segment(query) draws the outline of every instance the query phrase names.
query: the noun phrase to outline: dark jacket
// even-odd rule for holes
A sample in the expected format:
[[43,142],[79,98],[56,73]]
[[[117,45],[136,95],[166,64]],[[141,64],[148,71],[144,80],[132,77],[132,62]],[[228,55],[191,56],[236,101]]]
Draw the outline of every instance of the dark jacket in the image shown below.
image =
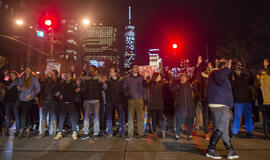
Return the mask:
[[147,82],[143,85],[147,88],[148,88],[149,92],[149,99],[148,106],[149,110],[162,110],[162,112],[164,108],[163,93],[163,87],[162,83],[151,82]]
[[251,103],[252,101],[252,95],[250,89],[249,90],[250,81],[248,76],[242,73],[240,76],[238,76],[235,74],[233,75],[234,77],[231,82],[232,86],[234,101],[236,103]]
[[90,77],[88,76],[84,78],[83,96],[83,100],[100,100],[101,96],[102,83],[100,83],[98,79],[94,76]]
[[48,101],[46,102],[55,101],[57,100],[57,98],[55,95],[57,91],[58,92],[59,91],[58,82],[57,82],[50,77],[48,77],[42,82],[41,83],[41,96],[43,101]]
[[123,90],[123,83],[118,79],[115,80],[111,78],[107,81],[107,89],[106,94],[107,92],[107,102],[112,104],[116,104],[123,103],[123,99],[124,95]]
[[175,84],[177,85],[172,84],[171,83],[169,87],[171,92],[176,92],[177,94],[174,111],[175,111],[175,116],[178,118],[193,118],[195,115],[195,107],[193,98],[192,93],[192,88],[190,84],[191,83],[186,82],[185,84]]
[[143,85],[144,78],[140,75],[138,73],[138,76],[136,77],[132,75],[131,75],[124,80],[123,87],[126,95],[128,99],[146,99],[146,90]]
[[4,100],[5,103],[11,103],[18,102],[19,98],[18,100],[18,90],[17,88],[18,84],[18,80],[14,81],[11,81],[11,80],[7,82],[6,85],[6,94]]
[[209,104],[219,104],[227,106],[231,108],[233,107],[233,96],[231,84],[229,78],[230,73],[231,75],[231,71],[230,69],[226,67],[226,68],[218,70],[213,71],[210,76],[209,78],[208,95],[208,100]]
[[174,113],[174,99],[169,89],[169,84],[163,84],[163,92],[164,108],[164,114],[167,115],[173,115]]
[[70,83],[67,83],[65,80],[61,85],[60,90],[60,94],[64,96],[63,97],[62,102],[69,102],[74,103],[75,101],[76,92],[75,91],[77,87],[76,86],[75,82],[72,79]]

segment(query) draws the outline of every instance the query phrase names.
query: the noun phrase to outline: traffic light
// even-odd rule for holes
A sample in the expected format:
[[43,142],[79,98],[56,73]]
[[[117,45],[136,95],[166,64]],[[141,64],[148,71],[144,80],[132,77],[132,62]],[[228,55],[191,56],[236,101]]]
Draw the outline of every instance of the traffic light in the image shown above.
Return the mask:
[[176,49],[178,48],[178,45],[174,43],[172,46],[175,50]]
[[44,33],[43,31],[39,31],[38,29],[37,34],[37,36],[41,38],[43,38],[45,34]]
[[47,27],[51,27],[52,25],[52,20],[50,19],[46,19],[44,22],[44,23]]

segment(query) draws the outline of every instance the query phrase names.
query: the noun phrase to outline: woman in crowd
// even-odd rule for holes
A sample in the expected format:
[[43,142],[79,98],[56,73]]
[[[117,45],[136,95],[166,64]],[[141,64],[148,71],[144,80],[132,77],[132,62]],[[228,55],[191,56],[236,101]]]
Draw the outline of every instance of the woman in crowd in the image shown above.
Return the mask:
[[34,101],[35,96],[40,92],[41,88],[40,89],[40,84],[38,80],[32,73],[32,67],[28,65],[27,67],[26,65],[25,71],[22,76],[19,80],[18,87],[19,92],[20,108],[21,126],[18,137],[20,138],[22,137],[24,132],[24,128],[27,128],[26,133],[27,133],[27,137],[30,137],[30,127],[29,118]]
[[192,89],[191,85],[188,81],[188,79],[187,75],[183,74],[182,74],[180,78],[180,85],[179,83],[175,84],[170,84],[170,91],[172,92],[176,92],[177,96],[176,97],[175,107],[174,112],[175,110],[176,124],[176,140],[180,140],[180,133],[181,127],[183,124],[187,124],[188,128],[188,140],[192,140],[192,127],[194,119],[195,114],[195,110],[194,101],[192,94]]
[[152,124],[154,135],[155,140],[157,136],[157,132],[156,129],[158,125],[159,120],[161,120],[161,126],[162,134],[162,138],[165,138],[165,125],[163,113],[164,107],[163,97],[163,93],[162,88],[163,88],[160,74],[156,72],[156,73],[153,74],[151,80],[146,81],[145,85],[143,85],[149,89],[149,93],[148,112],[149,114],[152,118]]
[[11,71],[9,75],[9,79],[7,83],[6,84],[6,93],[4,101],[5,105],[6,121],[5,135],[8,136],[9,134],[9,129],[11,125],[11,115],[13,112],[14,117],[16,121],[16,132],[15,136],[18,134],[20,127],[19,107],[18,98],[18,88],[17,90],[18,82],[18,73],[15,71]]

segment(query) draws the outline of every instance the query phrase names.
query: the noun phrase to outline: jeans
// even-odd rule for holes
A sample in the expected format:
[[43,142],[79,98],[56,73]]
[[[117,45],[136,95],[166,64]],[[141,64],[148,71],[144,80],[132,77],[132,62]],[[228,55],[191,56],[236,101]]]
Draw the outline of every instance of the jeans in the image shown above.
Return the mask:
[[117,110],[120,122],[120,129],[122,134],[126,133],[125,132],[125,116],[123,108],[121,104],[113,103],[111,104],[109,104],[107,108],[107,122],[108,134],[113,134],[112,129],[112,117],[114,113],[115,108]]
[[184,118],[176,117],[176,134],[179,135],[180,135],[181,130],[181,126],[186,123],[188,127],[188,135],[191,135],[192,133],[192,126],[194,119],[195,118]]
[[135,113],[136,111],[137,119],[137,126],[139,134],[139,136],[143,136],[143,120],[144,114],[143,110],[144,106],[143,99],[132,99],[128,100],[128,136],[132,137],[134,133],[134,119]]
[[100,113],[99,114],[100,110],[100,101],[98,100],[85,100],[83,104],[84,112],[84,129],[83,127],[84,134],[89,134],[89,127],[90,115],[91,111],[94,111],[94,135],[99,135],[100,129],[100,117],[99,119]]
[[21,122],[20,127],[22,128],[26,128],[24,127],[30,128],[31,122],[30,123],[31,119],[31,112],[33,108],[33,101],[29,101],[27,102],[21,101],[20,104],[20,114]]
[[202,107],[203,121],[203,126],[205,134],[208,134],[209,130],[208,132],[208,125],[209,115],[209,111],[208,102],[206,101],[202,101]]
[[270,120],[270,105],[264,105],[262,109],[263,117],[263,124],[264,128],[265,136],[269,136],[269,132]]
[[103,103],[102,103],[100,107],[100,132],[103,133],[104,133],[106,129],[105,126],[106,121],[107,109],[108,105]]
[[20,128],[20,124],[19,109],[19,104],[16,102],[12,102],[10,103],[5,103],[6,120],[6,130],[8,130],[10,128],[11,124],[11,114],[13,111],[14,118],[15,116],[16,124],[16,132],[18,132]]
[[230,120],[231,116],[231,110],[227,107],[223,106],[225,107],[210,107],[211,113],[212,113],[212,117],[214,129],[215,130],[213,131],[218,130],[221,132],[222,132],[222,139],[224,143],[229,144],[230,144],[229,129]]
[[244,113],[245,118],[245,122],[246,132],[253,132],[253,127],[252,110],[252,105],[249,103],[234,103],[234,117],[232,131],[233,134],[237,135],[239,130],[240,124],[242,113]]
[[76,115],[74,114],[75,112],[75,107],[74,103],[69,102],[67,103],[63,103],[60,108],[59,123],[59,132],[62,132],[65,119],[67,115],[68,115],[71,121],[72,125],[72,131],[75,132],[76,130]]
[[50,118],[52,121],[56,121],[57,117],[56,119],[56,109],[57,105],[56,107],[56,102],[53,101],[49,102],[43,102],[42,105],[42,121],[45,122],[47,121],[47,116],[49,112]]
[[163,110],[149,110],[149,114],[152,118],[152,123],[153,131],[155,134],[156,130],[157,125],[158,127],[159,121],[160,119],[161,123],[161,130],[163,131],[167,130],[165,128],[165,123],[164,119]]
[[2,129],[2,125],[4,125],[5,112],[5,108],[3,103],[1,101],[0,104],[0,129]]

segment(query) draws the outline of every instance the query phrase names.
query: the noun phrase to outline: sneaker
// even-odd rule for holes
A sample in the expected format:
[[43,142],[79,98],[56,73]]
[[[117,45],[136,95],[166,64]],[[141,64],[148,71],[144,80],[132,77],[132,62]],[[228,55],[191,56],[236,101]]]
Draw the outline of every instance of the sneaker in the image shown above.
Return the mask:
[[146,137],[142,136],[137,137],[140,139],[138,140],[145,140],[145,138]]
[[132,140],[133,138],[131,136],[127,136],[126,139],[128,141]]
[[206,157],[208,157],[214,159],[221,159],[222,157],[215,151],[217,150],[212,149],[211,150],[207,150]]
[[189,136],[188,137],[188,141],[192,141],[193,140],[191,135]]
[[180,140],[180,136],[178,135],[176,135],[176,141],[179,141]]
[[100,140],[99,139],[98,135],[94,135],[93,138],[94,141]]
[[230,159],[235,159],[239,158],[239,155],[233,150],[232,150],[228,152],[227,158]]
[[126,139],[126,135],[123,133],[119,136],[123,139]]
[[210,134],[205,134],[205,140],[209,141],[210,140],[209,135]]
[[81,139],[88,139],[89,137],[89,135],[87,134],[83,134],[81,137]]
[[114,136],[112,134],[108,134],[108,135],[106,136],[110,138]]
[[233,133],[231,138],[233,139],[238,137],[234,134]]
[[73,140],[77,140],[77,132],[73,132],[72,136]]
[[255,137],[253,133],[252,132],[248,132],[250,133],[247,133],[248,138],[254,139]]
[[58,132],[56,136],[56,137],[53,138],[57,140],[59,139],[62,139],[62,135],[61,132]]

